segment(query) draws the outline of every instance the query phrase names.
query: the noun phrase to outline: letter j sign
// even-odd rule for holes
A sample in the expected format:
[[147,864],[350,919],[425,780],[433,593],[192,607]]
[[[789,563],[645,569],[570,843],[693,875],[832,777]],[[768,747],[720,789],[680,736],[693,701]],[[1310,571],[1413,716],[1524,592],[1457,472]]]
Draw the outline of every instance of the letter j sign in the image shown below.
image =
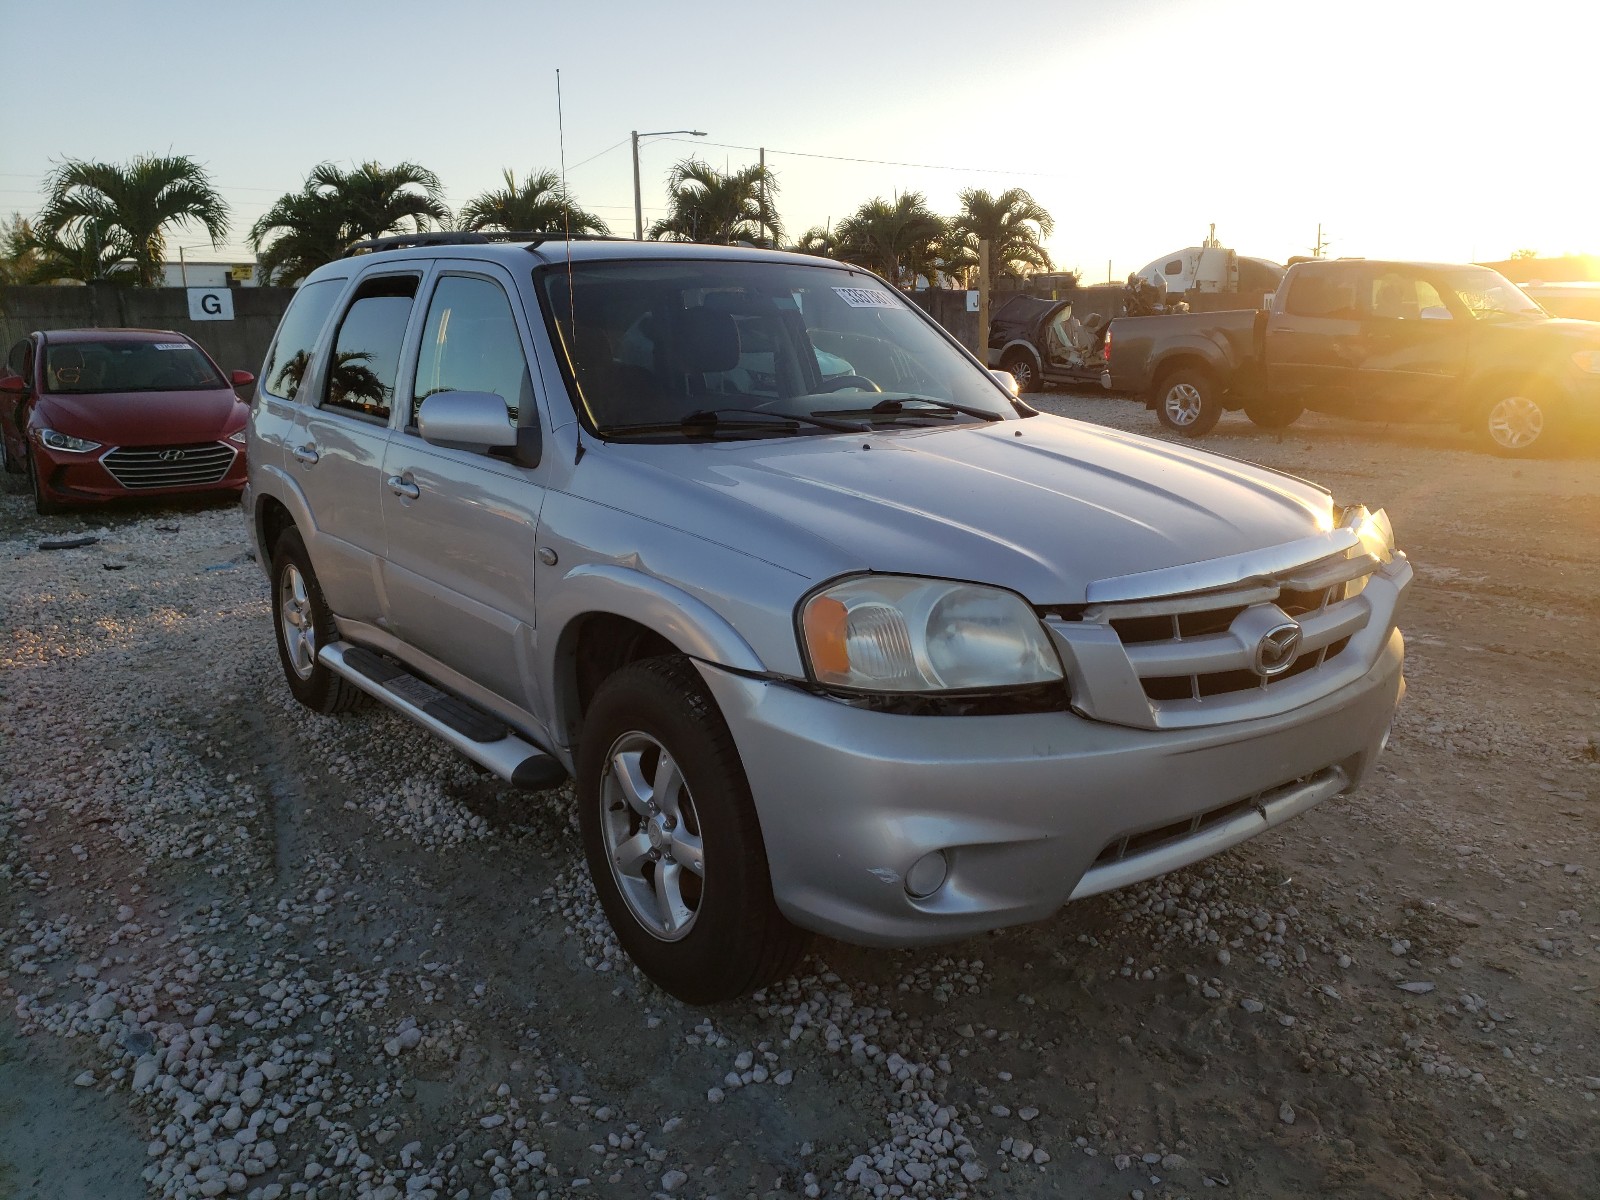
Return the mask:
[[187,288],[187,298],[190,321],[230,321],[234,319],[234,310],[232,294],[229,288]]

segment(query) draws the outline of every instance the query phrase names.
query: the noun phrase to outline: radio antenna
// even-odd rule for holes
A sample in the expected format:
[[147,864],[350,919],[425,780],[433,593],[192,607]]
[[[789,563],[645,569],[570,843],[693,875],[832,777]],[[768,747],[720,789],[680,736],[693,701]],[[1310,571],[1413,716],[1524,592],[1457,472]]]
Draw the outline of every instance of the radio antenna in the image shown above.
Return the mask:
[[[566,261],[569,291],[568,345],[564,346],[574,380],[577,381],[577,364],[575,355],[576,335],[575,289],[572,256],[571,221],[571,208],[567,201],[567,186],[564,143],[564,113],[562,103],[560,69],[555,71],[558,112],[558,142],[561,183],[562,219],[566,240]],[[585,450],[580,427],[576,441],[575,464],[580,461]],[[587,399],[583,395],[582,383],[577,383],[578,393],[588,409]]]

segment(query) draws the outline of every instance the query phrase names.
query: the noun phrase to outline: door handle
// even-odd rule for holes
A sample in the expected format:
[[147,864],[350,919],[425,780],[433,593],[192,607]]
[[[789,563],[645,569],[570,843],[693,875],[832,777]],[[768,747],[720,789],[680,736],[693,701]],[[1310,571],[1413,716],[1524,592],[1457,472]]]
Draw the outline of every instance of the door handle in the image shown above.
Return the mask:
[[416,499],[420,497],[420,488],[414,483],[407,480],[400,476],[389,476],[386,481],[392,493],[400,497],[411,499]]
[[315,465],[319,460],[319,455],[312,444],[295,447],[292,452],[294,458],[299,462],[306,465]]

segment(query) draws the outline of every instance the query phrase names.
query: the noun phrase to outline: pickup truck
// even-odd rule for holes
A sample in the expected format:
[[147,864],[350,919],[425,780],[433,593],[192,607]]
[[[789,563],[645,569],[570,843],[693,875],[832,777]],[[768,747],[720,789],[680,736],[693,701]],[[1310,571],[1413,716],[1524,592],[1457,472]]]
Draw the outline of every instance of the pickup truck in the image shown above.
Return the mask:
[[284,685],[303,706],[326,714],[380,702],[513,785],[543,790],[566,782],[597,896],[629,957],[667,991],[693,1004],[727,999],[789,971],[811,931],[875,946],[941,942],[1048,916],[1063,904],[1184,867],[1356,788],[1382,751],[1404,685],[1397,611],[1413,574],[1385,515],[1264,468],[1036,412],[889,283],[846,264],[752,248],[447,232],[375,240],[302,282],[260,371],[250,413],[246,514],[266,576]]
[[1359,419],[1455,422],[1501,454],[1522,455],[1547,448],[1563,425],[1600,425],[1600,324],[1553,318],[1497,272],[1478,266],[1359,260],[1317,260],[1292,265],[1265,310],[1118,318],[1109,327],[1104,352],[1107,388],[1140,397],[1168,429],[1196,438],[1210,431],[1226,410],[1241,409],[1258,425],[1273,429],[1289,426],[1306,410]]

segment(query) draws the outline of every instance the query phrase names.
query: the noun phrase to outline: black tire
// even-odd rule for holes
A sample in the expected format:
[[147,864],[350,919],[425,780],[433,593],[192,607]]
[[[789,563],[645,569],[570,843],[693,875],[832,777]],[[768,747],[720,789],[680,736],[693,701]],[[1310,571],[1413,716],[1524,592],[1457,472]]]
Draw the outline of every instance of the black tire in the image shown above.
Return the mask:
[[1551,432],[1552,414],[1547,392],[1537,385],[1504,384],[1490,391],[1479,411],[1476,431],[1484,447],[1495,454],[1507,457],[1534,457],[1544,452],[1552,443]]
[[[316,658],[316,649],[338,639],[333,619],[313,572],[303,541],[296,529],[287,529],[279,536],[271,555],[271,590],[272,618],[279,655],[289,689],[299,702],[314,711],[331,714],[347,711],[370,702],[370,696],[337,674]],[[309,645],[301,637],[291,646],[288,629],[306,630],[309,617]]]
[[1164,427],[1184,437],[1197,438],[1209,433],[1223,416],[1220,388],[1209,372],[1198,368],[1182,368],[1163,376],[1154,389],[1154,408],[1158,419]]
[[26,461],[13,458],[5,444],[4,437],[0,435],[0,490],[21,494],[31,489]]
[[27,459],[27,473],[34,500],[36,512],[40,515],[57,515],[65,512],[65,506],[45,496],[42,486],[36,458],[31,452]]
[[999,369],[1009,372],[1017,381],[1019,395],[1039,390],[1043,387],[1039,370],[1032,356],[1024,351],[1015,349],[1006,353],[1001,362]]
[[[773,898],[763,838],[739,754],[723,718],[690,661],[676,656],[641,660],[614,672],[599,688],[586,715],[577,757],[577,793],[581,834],[590,874],[608,918],[628,956],[660,987],[686,1003],[700,1005],[732,999],[790,973],[804,951],[807,935],[782,917]],[[636,775],[615,769],[614,762],[633,757]],[[623,853],[631,853],[635,872],[621,866]],[[649,775],[648,789],[631,785]],[[700,874],[687,866],[698,857]],[[663,906],[662,894],[677,897]],[[634,905],[650,912],[642,919]]]
[[1245,405],[1244,411],[1252,423],[1261,428],[1269,430],[1279,430],[1289,427],[1304,413],[1303,405],[1265,402],[1255,402]]

